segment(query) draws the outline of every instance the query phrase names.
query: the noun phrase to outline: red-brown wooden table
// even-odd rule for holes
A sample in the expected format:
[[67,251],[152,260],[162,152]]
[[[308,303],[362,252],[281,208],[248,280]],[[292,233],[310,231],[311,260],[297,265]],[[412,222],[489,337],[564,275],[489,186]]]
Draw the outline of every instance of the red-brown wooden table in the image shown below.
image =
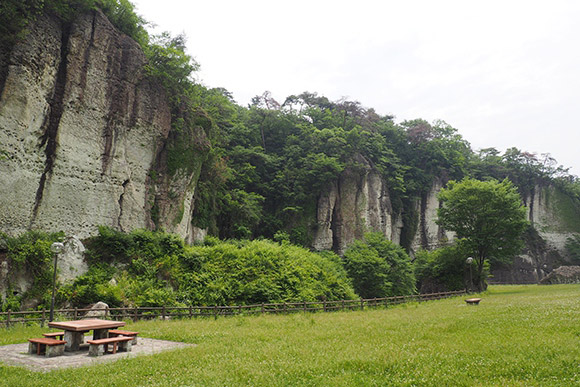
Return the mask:
[[96,319],[87,319],[85,320],[81,320],[61,322],[49,322],[48,326],[52,328],[61,329],[65,332],[63,339],[67,342],[65,345],[65,351],[78,351],[84,340],[84,333],[93,330],[93,340],[95,340],[108,337],[108,330],[125,326],[125,322],[121,321],[115,321]]

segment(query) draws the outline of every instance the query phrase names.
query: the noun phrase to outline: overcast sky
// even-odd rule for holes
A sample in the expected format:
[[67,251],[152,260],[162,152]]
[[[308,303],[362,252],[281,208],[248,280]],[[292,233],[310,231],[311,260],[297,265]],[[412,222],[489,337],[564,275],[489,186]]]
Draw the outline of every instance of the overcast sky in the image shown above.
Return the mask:
[[397,122],[408,119],[421,118],[428,120],[442,119],[457,129],[475,150],[493,146],[502,151],[511,146],[538,154],[549,153],[574,174],[580,176],[580,1],[571,0],[527,1],[410,0],[304,1],[213,0],[209,1],[149,0],[132,0],[138,14],[157,26],[152,32],[168,31],[173,34],[186,33],[188,52],[202,65],[197,79],[208,87],[223,87],[231,91],[239,104],[246,106],[252,97],[269,90],[280,103],[289,95],[305,91],[316,92],[333,100],[345,97],[373,108],[380,114],[394,114]]

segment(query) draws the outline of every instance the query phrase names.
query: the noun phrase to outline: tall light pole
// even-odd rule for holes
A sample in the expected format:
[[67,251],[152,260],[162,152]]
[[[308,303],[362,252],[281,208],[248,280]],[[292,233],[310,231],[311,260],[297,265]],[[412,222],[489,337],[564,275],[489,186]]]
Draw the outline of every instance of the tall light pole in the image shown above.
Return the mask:
[[472,265],[473,259],[472,257],[468,257],[466,260],[466,264],[469,266],[470,276],[470,290],[471,292],[473,288],[472,271]]
[[50,250],[54,253],[55,257],[54,265],[53,282],[51,302],[51,306],[50,310],[49,321],[52,322],[53,320],[54,314],[55,292],[56,285],[57,267],[58,256],[60,252],[64,249],[64,244],[59,242],[54,242],[51,246]]

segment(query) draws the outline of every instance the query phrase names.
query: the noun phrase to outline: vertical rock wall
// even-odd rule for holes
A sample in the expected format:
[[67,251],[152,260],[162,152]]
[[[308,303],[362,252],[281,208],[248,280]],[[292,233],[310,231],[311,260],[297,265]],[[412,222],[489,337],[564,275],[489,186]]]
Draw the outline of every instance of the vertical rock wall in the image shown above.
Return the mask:
[[419,219],[418,227],[411,245],[411,252],[413,253],[421,249],[432,250],[440,247],[455,239],[455,234],[445,230],[436,223],[437,217],[437,211],[441,204],[437,196],[438,192],[446,185],[440,180],[435,180],[428,192],[423,195],[418,203],[416,209]]
[[[171,129],[171,115],[167,97],[159,85],[147,78],[144,69],[146,58],[138,44],[127,36],[118,32],[99,10],[80,16],[70,24],[53,17],[41,16],[31,27],[25,39],[14,46],[10,53],[1,55],[3,80],[0,97],[0,230],[14,234],[30,229],[60,231],[83,238],[95,233],[98,225],[105,225],[126,231],[137,228],[155,228],[150,212],[157,201],[158,224],[168,231],[176,231],[186,238],[191,237],[191,213],[197,175],[193,173],[177,173],[153,183],[152,174],[161,175],[164,170],[160,165]],[[173,202],[169,203],[157,199],[170,191]],[[206,136],[200,128],[200,137]]]
[[348,169],[340,177],[337,182],[333,183],[325,193],[319,198],[317,212],[317,228],[312,247],[317,250],[333,250],[342,255],[347,247],[356,239],[361,239],[365,232],[371,231],[380,232],[388,238],[398,243],[400,235],[400,223],[397,216],[393,214],[391,202],[385,182],[376,171],[369,169],[363,171]]

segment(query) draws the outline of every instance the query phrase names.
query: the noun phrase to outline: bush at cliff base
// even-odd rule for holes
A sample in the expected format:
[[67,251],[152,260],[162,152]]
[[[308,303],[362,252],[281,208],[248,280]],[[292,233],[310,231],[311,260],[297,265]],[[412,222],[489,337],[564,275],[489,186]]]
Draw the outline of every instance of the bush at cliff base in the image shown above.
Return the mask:
[[107,227],[101,227],[98,235],[87,241],[87,257],[91,265],[88,273],[76,279],[74,283],[61,287],[58,300],[61,304],[81,307],[102,300],[111,305],[143,306],[228,305],[279,302],[352,299],[356,296],[338,255],[328,252],[318,254],[286,242],[278,243],[266,240],[246,241],[223,241],[209,237],[203,245],[186,247],[178,237],[167,233],[136,230],[130,233],[123,233]]

